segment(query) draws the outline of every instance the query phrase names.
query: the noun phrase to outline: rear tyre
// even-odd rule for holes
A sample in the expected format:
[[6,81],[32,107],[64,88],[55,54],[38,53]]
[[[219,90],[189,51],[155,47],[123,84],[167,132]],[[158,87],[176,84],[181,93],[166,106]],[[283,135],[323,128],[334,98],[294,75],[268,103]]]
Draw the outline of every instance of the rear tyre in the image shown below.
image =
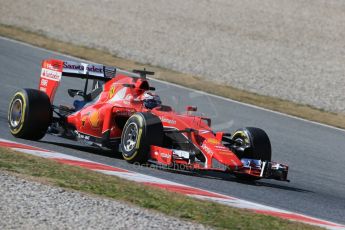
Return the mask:
[[23,89],[15,93],[10,103],[8,113],[8,122],[11,134],[16,137],[25,139],[34,140],[38,140],[43,138],[48,128],[51,123],[52,117],[52,109],[51,104],[49,98],[46,93],[35,89]]
[[121,138],[121,142],[120,146],[122,153],[123,157],[127,162],[132,163],[146,163],[149,157],[150,145],[162,146],[164,134],[163,131],[163,126],[161,120],[156,116],[150,113],[134,113],[127,121],[123,129]]
[[[234,148],[237,155],[240,159],[244,158],[255,159],[265,161],[271,161],[271,144],[268,136],[265,131],[259,128],[251,127],[247,127],[242,129],[238,130],[233,134],[232,138],[237,144]],[[235,174],[238,178],[246,180],[256,180],[260,178],[243,174]]]

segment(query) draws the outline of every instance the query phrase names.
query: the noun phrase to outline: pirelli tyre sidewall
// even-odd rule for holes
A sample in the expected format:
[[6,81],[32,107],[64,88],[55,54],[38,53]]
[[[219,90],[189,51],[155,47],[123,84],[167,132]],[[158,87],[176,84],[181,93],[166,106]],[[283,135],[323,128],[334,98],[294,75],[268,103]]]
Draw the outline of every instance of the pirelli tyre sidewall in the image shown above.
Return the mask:
[[8,122],[11,134],[16,137],[21,138],[33,140],[38,140],[43,138],[48,128],[51,123],[52,115],[52,110],[49,98],[44,92],[34,89],[24,89],[16,92],[12,98],[9,105],[8,114]]
[[145,163],[149,157],[150,145],[162,146],[163,140],[163,127],[160,119],[156,116],[150,113],[134,113],[127,121],[123,129],[121,139],[121,143],[120,147],[124,159],[130,163]]
[[247,127],[236,131],[235,132],[232,136],[233,141],[234,140],[238,140],[242,141],[243,145],[248,147],[245,152],[241,154],[241,158],[245,158],[256,159],[266,161],[271,161],[271,144],[268,136],[265,131],[259,128],[253,127]]
[[[269,138],[265,131],[259,128],[253,127],[247,127],[242,129],[235,131],[233,135],[232,134],[232,139],[236,141],[241,142],[243,147],[246,146],[245,151],[237,154],[240,158],[245,158],[256,159],[264,161],[271,161],[271,146]],[[239,173],[235,173],[236,177],[242,180],[249,181],[253,181],[258,180],[261,178],[245,174]]]

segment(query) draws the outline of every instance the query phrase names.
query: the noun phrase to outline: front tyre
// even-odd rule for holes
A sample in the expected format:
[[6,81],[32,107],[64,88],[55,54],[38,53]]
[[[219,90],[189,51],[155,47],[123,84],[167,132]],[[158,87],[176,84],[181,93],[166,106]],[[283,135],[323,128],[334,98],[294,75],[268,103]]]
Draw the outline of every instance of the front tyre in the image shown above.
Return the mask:
[[232,136],[232,140],[237,143],[235,146],[236,152],[239,158],[247,158],[260,160],[265,161],[271,161],[271,144],[268,136],[265,131],[259,128],[251,127],[247,127],[242,129],[237,130]]
[[[246,127],[235,132],[232,137],[232,140],[236,143],[234,147],[236,155],[241,159],[244,158],[254,159],[264,161],[271,161],[271,144],[268,136],[265,131],[259,128],[251,127]],[[245,174],[236,173],[235,176],[242,180],[253,181],[261,178],[253,176]]]
[[120,146],[122,153],[123,157],[127,162],[132,163],[138,162],[139,163],[145,163],[149,157],[150,145],[162,146],[164,134],[163,131],[163,126],[161,120],[156,116],[150,113],[134,113],[127,121],[123,129],[121,138],[121,142]]
[[52,111],[51,104],[49,98],[46,93],[35,89],[24,89],[16,92],[13,97],[10,103],[8,113],[8,122],[11,134],[16,137],[25,139],[34,140],[38,140],[43,138],[48,128],[51,123],[52,117]]

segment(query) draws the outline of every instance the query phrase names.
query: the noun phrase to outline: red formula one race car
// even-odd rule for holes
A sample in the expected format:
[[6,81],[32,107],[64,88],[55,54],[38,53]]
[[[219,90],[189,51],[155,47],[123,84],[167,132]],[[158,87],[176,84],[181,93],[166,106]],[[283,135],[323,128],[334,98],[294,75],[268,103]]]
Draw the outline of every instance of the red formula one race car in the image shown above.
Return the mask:
[[[34,140],[38,140],[48,133],[75,140],[81,140],[89,144],[112,149],[116,152],[121,152],[124,159],[131,163],[152,163],[170,168],[180,167],[189,170],[199,170],[220,171],[233,174],[238,177],[253,180],[265,178],[287,181],[288,166],[271,161],[271,145],[268,136],[262,129],[250,127],[237,130],[232,134],[224,132],[213,132],[211,128],[211,118],[193,115],[196,107],[187,107],[186,112],[182,114],[175,112],[170,106],[162,105],[160,97],[151,92],[155,89],[150,86],[146,75],[154,74],[145,70],[135,70],[128,72],[114,67],[110,67],[97,64],[89,64],[58,60],[43,60],[39,89],[24,89],[16,92],[11,101],[8,114],[8,120],[11,133],[16,137]],[[71,77],[85,79],[85,86],[83,90],[69,89],[68,94],[72,97],[78,96],[83,100],[75,100],[73,107],[53,105],[54,97],[61,80]]]

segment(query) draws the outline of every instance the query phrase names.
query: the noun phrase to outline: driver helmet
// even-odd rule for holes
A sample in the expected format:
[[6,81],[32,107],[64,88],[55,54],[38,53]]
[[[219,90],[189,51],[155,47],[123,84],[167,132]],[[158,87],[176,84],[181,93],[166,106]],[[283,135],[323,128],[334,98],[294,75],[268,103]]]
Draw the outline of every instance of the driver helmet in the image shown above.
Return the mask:
[[148,109],[152,109],[156,107],[161,106],[162,103],[160,97],[158,95],[154,94],[151,92],[145,92],[143,96],[143,102],[144,106]]

